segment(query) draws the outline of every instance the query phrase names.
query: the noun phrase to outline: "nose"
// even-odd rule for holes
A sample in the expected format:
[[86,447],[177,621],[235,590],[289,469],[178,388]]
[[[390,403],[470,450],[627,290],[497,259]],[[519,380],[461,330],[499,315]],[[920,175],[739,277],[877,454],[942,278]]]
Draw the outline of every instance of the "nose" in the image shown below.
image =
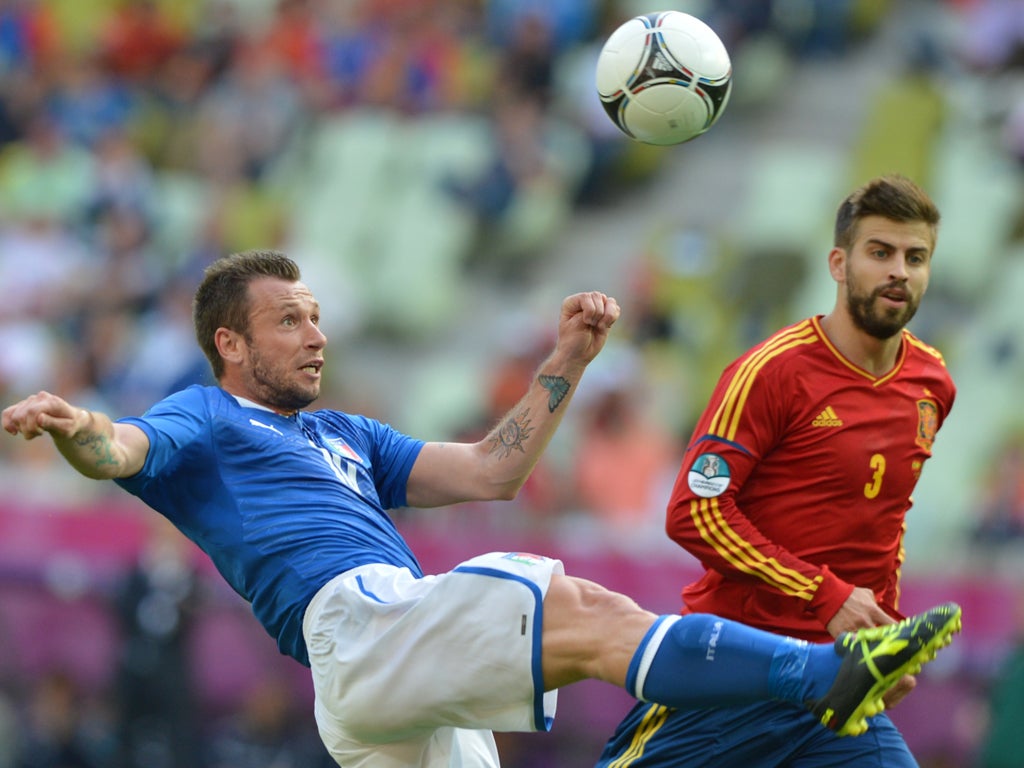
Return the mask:
[[909,276],[909,270],[907,264],[907,258],[902,254],[892,260],[890,272],[893,279],[898,280],[906,280]]
[[307,345],[315,349],[323,348],[326,344],[327,338],[318,325],[312,322],[308,322],[307,325],[308,330],[307,335]]

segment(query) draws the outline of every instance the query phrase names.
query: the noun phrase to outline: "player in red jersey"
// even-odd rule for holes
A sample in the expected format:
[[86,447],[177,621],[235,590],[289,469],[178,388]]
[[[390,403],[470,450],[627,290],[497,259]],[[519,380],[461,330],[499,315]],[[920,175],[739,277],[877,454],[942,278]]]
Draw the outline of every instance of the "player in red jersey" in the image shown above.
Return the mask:
[[[938,430],[953,405],[956,389],[940,354],[905,329],[927,289],[940,214],[928,195],[905,177],[876,178],[853,193],[839,206],[828,266],[838,288],[833,312],[809,318],[781,330],[728,365],[695,429],[669,502],[666,528],[669,536],[701,561],[706,573],[682,590],[684,613],[713,613],[774,632],[819,642],[856,628],[886,624],[899,619],[899,584],[906,516],[913,491]],[[746,707],[671,711],[642,703],[624,720],[602,755],[601,766],[835,766],[917,766],[903,739],[885,715],[876,716],[866,737],[842,740],[815,727],[814,714],[777,702]],[[887,698],[891,706],[914,686],[908,677]]]

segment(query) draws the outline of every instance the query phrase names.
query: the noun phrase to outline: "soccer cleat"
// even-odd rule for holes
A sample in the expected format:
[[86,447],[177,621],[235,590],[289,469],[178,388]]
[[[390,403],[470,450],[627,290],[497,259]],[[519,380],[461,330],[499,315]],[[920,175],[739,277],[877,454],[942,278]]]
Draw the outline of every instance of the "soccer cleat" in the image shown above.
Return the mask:
[[842,736],[859,735],[868,729],[867,719],[884,711],[883,697],[905,674],[916,675],[924,663],[933,659],[939,649],[949,644],[954,634],[960,630],[962,611],[959,605],[949,602],[897,623],[841,634],[835,641],[835,651],[844,658],[833,685],[823,697],[806,703],[819,722]]

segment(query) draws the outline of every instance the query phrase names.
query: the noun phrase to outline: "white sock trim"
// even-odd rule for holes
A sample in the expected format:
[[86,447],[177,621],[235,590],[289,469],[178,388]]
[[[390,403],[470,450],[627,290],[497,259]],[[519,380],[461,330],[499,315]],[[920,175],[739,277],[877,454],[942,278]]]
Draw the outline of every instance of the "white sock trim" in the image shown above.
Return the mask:
[[647,675],[654,658],[666,634],[675,622],[682,618],[680,615],[665,615],[660,618],[653,634],[647,643],[639,662],[636,676],[634,696],[641,701],[647,701],[643,695]]

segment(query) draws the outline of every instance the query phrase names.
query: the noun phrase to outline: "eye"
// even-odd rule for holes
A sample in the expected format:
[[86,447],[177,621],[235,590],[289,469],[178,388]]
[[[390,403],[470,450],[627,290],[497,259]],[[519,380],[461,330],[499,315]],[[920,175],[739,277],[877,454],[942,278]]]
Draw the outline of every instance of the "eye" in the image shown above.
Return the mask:
[[289,314],[282,319],[282,325],[287,327],[291,327],[295,325],[295,318]]

